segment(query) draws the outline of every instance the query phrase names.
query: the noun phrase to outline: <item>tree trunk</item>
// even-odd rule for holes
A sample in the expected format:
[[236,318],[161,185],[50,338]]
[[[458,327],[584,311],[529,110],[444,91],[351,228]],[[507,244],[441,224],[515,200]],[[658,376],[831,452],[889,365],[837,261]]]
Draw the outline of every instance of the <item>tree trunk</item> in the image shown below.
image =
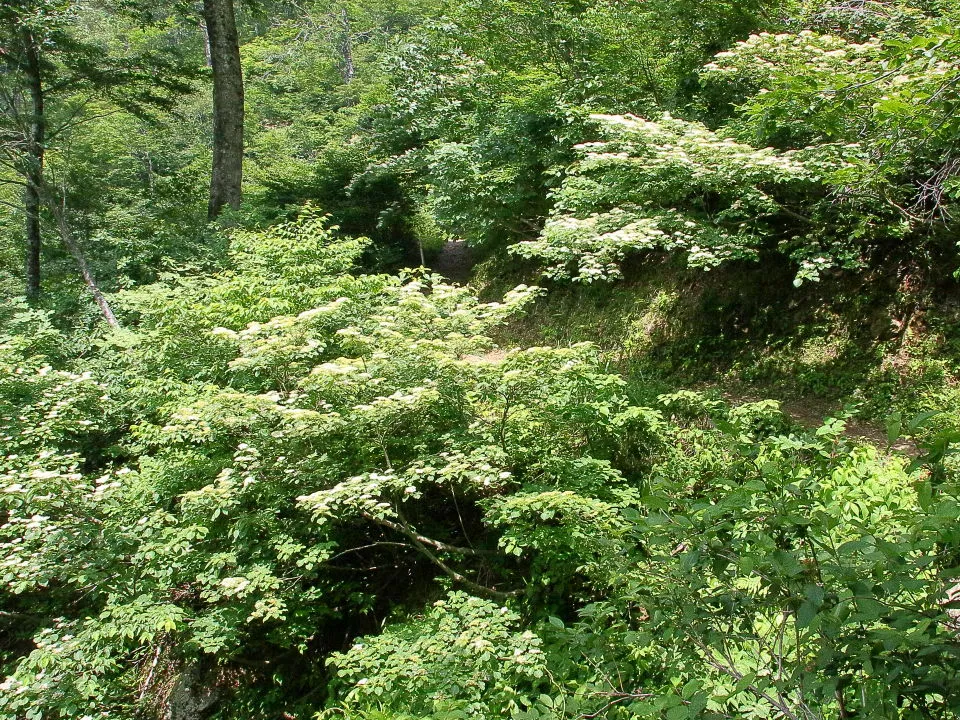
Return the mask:
[[212,68],[212,62],[210,38],[205,22],[201,20],[200,27],[203,34],[204,42],[204,48],[206,67]]
[[238,37],[234,12],[233,0],[203,0],[203,15],[209,40],[214,89],[213,104],[214,119],[213,128],[213,161],[208,216],[211,220],[216,218],[225,206],[236,209],[240,206],[242,175],[244,108],[244,96]]
[[26,294],[29,299],[37,299],[41,289],[41,270],[40,266],[41,244],[40,211],[41,207],[40,192],[43,182],[45,129],[44,100],[39,52],[35,39],[29,31],[24,31],[22,36],[24,53],[24,70],[30,102],[29,109],[29,123],[26,129],[26,157],[24,201],[26,250],[25,272],[26,276]]
[[340,47],[342,59],[342,65],[341,70],[344,83],[349,84],[352,80],[355,74],[355,69],[352,48],[352,39],[350,18],[346,8],[342,6],[340,15],[341,31],[341,36]]
[[56,222],[61,239],[64,245],[73,257],[80,271],[85,284],[93,297],[108,325],[115,328],[119,327],[119,323],[106,298],[101,291],[91,270],[81,250],[74,237],[67,221],[65,208],[60,205],[54,197],[44,193],[46,203]]

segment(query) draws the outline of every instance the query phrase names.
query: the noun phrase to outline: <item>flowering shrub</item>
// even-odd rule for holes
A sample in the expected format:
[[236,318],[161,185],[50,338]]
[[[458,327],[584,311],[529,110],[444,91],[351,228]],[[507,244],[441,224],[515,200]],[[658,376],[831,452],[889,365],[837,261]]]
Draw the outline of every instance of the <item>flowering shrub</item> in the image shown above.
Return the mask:
[[[825,717],[882,710],[886,718],[955,717],[960,680],[954,663],[958,640],[946,597],[956,578],[957,465],[946,461],[957,434],[934,436],[913,464],[848,442],[838,418],[811,432],[797,432],[772,401],[732,407],[689,390],[660,396],[651,408],[638,405],[592,344],[491,353],[490,331],[532,300],[538,290],[522,286],[487,304],[433,277],[354,276],[348,271],[358,243],[333,243],[324,224],[311,220],[245,236],[223,277],[183,279],[126,298],[131,317],[139,299],[140,328],[110,335],[82,373],[57,368],[31,343],[0,345],[0,407],[5,453],[0,460],[2,619],[16,618],[14,651],[3,648],[7,676],[0,687],[0,718],[134,717],[170,708],[180,695],[209,699],[222,719],[309,714],[352,718],[611,717]],[[777,154],[722,142],[699,128],[667,125],[695,160],[703,145],[748,167],[754,177],[806,182],[809,168]],[[703,182],[733,182],[726,169],[690,161]],[[318,272],[274,268],[275,254],[292,253]],[[208,366],[182,349],[217,343]],[[253,309],[227,301],[239,292],[264,295]],[[666,131],[627,120],[641,135]],[[637,143],[654,160],[666,153]],[[276,306],[293,313],[264,318]]]
[[581,156],[556,194],[554,210],[539,238],[514,244],[510,252],[542,262],[546,276],[588,282],[620,278],[619,264],[627,255],[653,250],[670,252],[682,256],[689,267],[708,269],[733,260],[756,260],[761,250],[783,240],[785,249],[805,261],[797,277],[816,280],[821,269],[850,259],[821,242],[806,244],[803,238],[783,238],[785,224],[795,222],[796,211],[790,208],[797,198],[818,198],[826,192],[826,178],[850,166],[857,154],[857,146],[829,146],[780,153],[770,148],[757,149],[711,131],[701,124],[679,120],[666,115],[656,122],[633,116],[594,116],[606,139],[577,146]]
[[[346,709],[358,714],[364,709],[392,710],[416,716],[436,718],[471,718],[508,717],[532,704],[541,689],[548,689],[547,668],[541,640],[529,630],[521,630],[521,616],[505,607],[455,591],[436,603],[421,617],[390,626],[383,634],[359,639],[349,651],[332,655],[328,662],[336,672],[338,693]],[[321,715],[332,719],[346,710],[339,709]]]
[[728,127],[746,141],[791,147],[827,142],[857,142],[862,148],[862,158],[857,167],[836,177],[837,193],[863,216],[859,235],[866,226],[887,225],[889,234],[896,235],[891,214],[904,226],[901,234],[916,230],[918,234],[909,240],[917,249],[931,242],[930,232],[943,233],[955,195],[957,166],[953,144],[956,133],[957,80],[960,75],[960,44],[955,25],[938,18],[915,19],[910,35],[888,30],[861,42],[807,30],[792,34],[758,33],[720,53],[700,72],[708,95],[737,106],[737,114]]

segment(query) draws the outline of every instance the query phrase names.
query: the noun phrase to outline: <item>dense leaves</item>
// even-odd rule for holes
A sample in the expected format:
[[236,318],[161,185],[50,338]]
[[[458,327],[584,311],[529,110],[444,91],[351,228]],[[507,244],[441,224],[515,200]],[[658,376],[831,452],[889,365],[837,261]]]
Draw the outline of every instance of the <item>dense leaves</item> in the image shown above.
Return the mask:
[[[956,346],[947,296],[956,269],[958,15],[949,4],[541,1],[237,3],[247,100],[244,205],[207,227],[204,192],[212,146],[204,32],[187,4],[22,1],[0,8],[0,681],[0,720],[72,718],[353,718],[357,720],[724,718],[956,718],[960,713],[960,466],[957,461]],[[757,309],[771,317],[821,302],[818,324],[832,311],[807,290],[827,286],[865,297],[886,282],[904,308],[894,342],[857,316],[880,368],[874,396],[859,398],[887,432],[857,439],[856,408],[799,421],[774,400],[729,400],[707,389],[678,389],[627,360],[631,344],[686,331],[692,307],[717,316],[757,304],[744,267],[784,301]],[[647,290],[653,299],[616,338],[593,316],[591,342],[569,342],[570,307],[535,329],[521,319],[588,288],[600,304]],[[757,378],[795,348],[794,369],[815,353],[840,368],[815,382],[833,384],[853,340],[844,335],[816,345],[776,336],[742,375]],[[461,287],[424,267],[449,239],[463,240],[488,258],[476,286]],[[706,364],[731,337],[758,342],[745,310],[710,340],[686,344],[680,368]],[[119,326],[98,324],[61,242],[105,291]],[[43,291],[21,300],[19,260],[41,230]],[[710,270],[732,279],[726,293],[685,307]],[[913,328],[939,323],[926,345],[905,346]],[[38,96],[49,135],[37,140]],[[44,174],[34,198],[22,182]],[[26,106],[38,67],[41,92]]]
[[[32,651],[16,659],[4,687],[4,716],[122,713],[169,702],[177,682],[207,682],[223,717],[321,708],[309,687],[328,687],[330,706],[358,717],[377,710],[436,717],[503,715],[561,717],[607,709],[611,716],[748,712],[757,717],[797,717],[879,707],[949,716],[959,679],[945,658],[959,650],[944,599],[953,579],[957,483],[940,458],[933,476],[844,441],[840,419],[809,435],[788,434],[774,404],[731,408],[690,393],[661,397],[652,408],[631,403],[624,380],[605,372],[592,345],[493,353],[485,333],[529,302],[536,290],[521,287],[492,305],[430,277],[353,276],[349,271],[364,245],[336,240],[320,219],[309,217],[263,233],[237,232],[230,269],[210,280],[200,277],[138,291],[119,304],[140,327],[108,335],[83,374],[53,369],[47,349],[6,342],[3,399],[19,409],[6,424],[3,475],[5,605],[34,620]],[[459,590],[420,617],[416,608],[448,584]],[[256,690],[271,678],[286,689],[280,695]],[[355,640],[388,621],[386,634]]]
[[[829,176],[851,165],[845,157],[856,158],[855,147],[830,146],[776,154],[772,149],[757,150],[716,135],[702,125],[673,119],[668,115],[654,123],[634,116],[596,116],[608,139],[576,146],[584,157],[571,170],[555,198],[554,210],[539,240],[521,242],[510,249],[517,254],[546,263],[548,277],[572,277],[584,283],[621,277],[617,263],[629,254],[647,250],[663,250],[684,253],[688,266],[709,269],[729,260],[756,259],[763,248],[772,245],[797,213],[789,207],[794,203],[816,208]],[[796,254],[803,260],[798,279],[817,279],[821,271],[852,251],[836,242],[834,248],[822,234],[818,237],[782,239],[778,249]]]

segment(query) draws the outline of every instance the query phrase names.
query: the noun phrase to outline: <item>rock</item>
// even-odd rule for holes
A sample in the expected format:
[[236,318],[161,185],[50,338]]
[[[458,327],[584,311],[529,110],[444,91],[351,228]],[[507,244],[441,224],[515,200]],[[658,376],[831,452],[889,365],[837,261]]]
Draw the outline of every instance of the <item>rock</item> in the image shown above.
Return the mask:
[[202,720],[207,712],[215,706],[220,697],[220,690],[212,680],[209,672],[204,672],[198,663],[193,663],[183,669],[177,674],[166,699],[163,715],[164,720]]

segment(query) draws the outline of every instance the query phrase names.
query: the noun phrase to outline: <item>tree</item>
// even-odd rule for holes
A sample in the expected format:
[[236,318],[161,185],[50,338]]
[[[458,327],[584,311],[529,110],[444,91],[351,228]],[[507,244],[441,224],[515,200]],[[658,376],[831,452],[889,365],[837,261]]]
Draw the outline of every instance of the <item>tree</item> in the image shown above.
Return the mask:
[[6,121],[2,130],[4,165],[20,177],[5,181],[23,184],[23,207],[25,220],[26,257],[25,266],[27,298],[36,299],[40,293],[40,256],[42,244],[40,222],[41,201],[39,188],[43,185],[44,156],[46,136],[45,100],[43,70],[41,63],[41,47],[56,39],[61,14],[55,4],[43,1],[16,0],[0,7],[0,59],[4,64],[3,83],[0,89],[0,108]]
[[[212,71],[213,87],[213,156],[208,207],[208,219],[215,220],[225,207],[239,208],[242,189],[244,139],[244,92],[239,37],[233,0],[203,0],[200,12],[205,40],[206,60]],[[182,17],[195,18],[196,7],[194,3],[176,0],[172,4],[149,2],[142,0],[124,0],[124,5],[142,21],[148,23],[165,20],[167,13],[174,12]]]
[[26,296],[35,300],[41,293],[42,215],[45,207],[53,215],[60,240],[77,261],[85,282],[110,323],[115,322],[70,229],[64,190],[55,191],[45,175],[46,151],[73,129],[97,115],[89,110],[95,99],[106,94],[114,108],[144,115],[151,108],[169,106],[174,98],[190,89],[193,73],[186,63],[156,53],[116,56],[100,45],[81,38],[75,21],[81,7],[73,0],[16,0],[0,6],[0,165],[5,172],[0,181],[22,186],[26,247]]
[[237,210],[241,197],[243,150],[244,94],[238,35],[233,4],[233,0],[204,0],[202,11],[209,43],[214,89],[213,160],[208,211],[208,218],[214,220],[226,205]]

